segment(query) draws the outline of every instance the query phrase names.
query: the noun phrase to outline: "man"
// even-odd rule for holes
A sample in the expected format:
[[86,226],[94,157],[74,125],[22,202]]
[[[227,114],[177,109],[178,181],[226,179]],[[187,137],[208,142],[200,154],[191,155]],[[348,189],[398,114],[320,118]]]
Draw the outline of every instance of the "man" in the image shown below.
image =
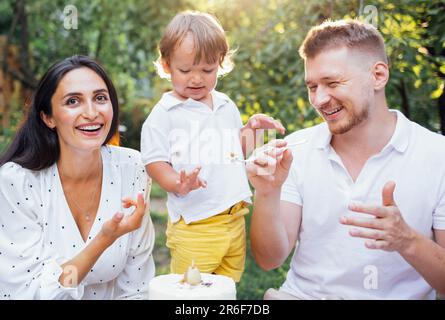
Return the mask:
[[[276,147],[254,163],[248,165],[249,180],[256,190],[251,228],[252,252],[258,264],[266,270],[279,267],[296,246],[286,281],[280,289],[266,292],[265,299],[293,298],[303,299],[435,299],[436,291],[445,293],[445,138],[410,121],[400,112],[388,109],[384,91],[389,77],[389,68],[382,36],[373,26],[357,21],[324,22],[310,31],[300,49],[300,54],[305,62],[305,76],[311,104],[326,121],[322,124],[293,133],[284,141],[278,140],[270,144]],[[308,143],[285,150],[284,145],[303,139]],[[275,169],[268,175],[263,173]]]

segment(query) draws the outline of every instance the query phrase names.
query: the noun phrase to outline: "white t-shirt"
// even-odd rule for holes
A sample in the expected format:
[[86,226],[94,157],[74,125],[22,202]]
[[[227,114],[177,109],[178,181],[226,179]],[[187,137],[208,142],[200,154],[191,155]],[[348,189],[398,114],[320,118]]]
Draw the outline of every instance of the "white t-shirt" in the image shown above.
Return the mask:
[[42,171],[31,171],[11,162],[4,164],[0,169],[0,202],[1,206],[0,223],[0,299],[146,299],[148,295],[148,284],[155,272],[152,251],[154,243],[154,229],[149,215],[145,216],[140,228],[117,239],[99,258],[88,274],[77,287],[71,288],[61,286],[58,279],[62,272],[61,265],[73,258],[88,245],[100,231],[104,222],[108,221],[118,211],[130,214],[135,208],[123,209],[121,201],[122,197],[136,198],[137,192],[144,192],[147,184],[147,176],[141,162],[139,152],[129,149],[104,145],[101,150],[103,162],[103,177],[100,203],[96,218],[85,243],[65,199],[56,164]]
[[302,219],[299,236],[287,278],[281,289],[304,299],[435,299],[435,292],[416,270],[397,253],[380,250],[372,250],[365,247],[365,239],[352,237],[347,233],[351,227],[339,223],[340,216],[364,216],[346,209],[349,203],[356,201],[372,205],[381,205],[382,189],[386,182],[393,180],[396,184],[394,198],[407,224],[428,238],[433,238],[433,229],[445,230],[445,137],[431,132],[406,118],[402,113],[397,111],[397,125],[392,138],[380,153],[368,159],[354,184],[340,158],[330,145],[331,135],[325,123],[293,133],[287,138],[289,142],[307,137],[309,143],[292,148],[294,158],[289,176],[282,188],[281,199],[302,206]]
[[186,223],[197,221],[213,216],[229,208],[236,203],[243,200],[249,202],[251,194],[244,165],[231,161],[230,155],[243,156],[239,135],[242,124],[239,111],[233,101],[224,94],[216,91],[212,91],[213,105],[213,111],[204,103],[190,99],[183,102],[173,96],[171,92],[165,93],[153,109],[143,125],[141,136],[141,152],[144,165],[159,161],[169,162],[177,173],[183,169],[187,172],[193,171],[199,164],[202,168],[198,176],[207,182],[207,187],[194,190],[184,196],[178,196],[173,193],[168,193],[167,207],[171,221],[176,222],[182,217]]

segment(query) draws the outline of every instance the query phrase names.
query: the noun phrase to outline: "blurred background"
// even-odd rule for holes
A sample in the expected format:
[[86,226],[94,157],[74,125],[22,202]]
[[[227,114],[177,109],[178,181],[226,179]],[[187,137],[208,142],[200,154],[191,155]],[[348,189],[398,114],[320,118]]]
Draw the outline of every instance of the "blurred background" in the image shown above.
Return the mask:
[[[304,78],[304,67],[297,51],[309,28],[327,19],[362,18],[374,24],[384,36],[391,63],[391,78],[386,91],[390,108],[399,109],[410,119],[438,133],[445,133],[445,0],[416,1],[312,0],[192,0],[102,0],[15,0],[1,0],[0,5],[0,154],[10,142],[26,111],[26,107],[39,79],[52,63],[74,54],[85,54],[98,60],[109,73],[117,89],[120,102],[120,145],[139,149],[141,125],[162,93],[170,89],[169,82],[158,77],[153,62],[158,58],[157,45],[164,27],[175,14],[184,10],[199,10],[215,14],[227,33],[231,47],[237,49],[234,59],[235,69],[219,81],[217,89],[229,95],[239,107],[244,121],[253,113],[266,113],[281,120],[289,133],[322,122],[308,102]],[[249,253],[244,276],[238,287],[238,299],[260,299],[267,287],[278,287],[285,278],[289,261],[280,269],[264,272],[258,268]],[[158,274],[168,272],[169,257],[164,234],[166,222],[165,193],[154,185],[152,205],[157,234],[155,254]]]

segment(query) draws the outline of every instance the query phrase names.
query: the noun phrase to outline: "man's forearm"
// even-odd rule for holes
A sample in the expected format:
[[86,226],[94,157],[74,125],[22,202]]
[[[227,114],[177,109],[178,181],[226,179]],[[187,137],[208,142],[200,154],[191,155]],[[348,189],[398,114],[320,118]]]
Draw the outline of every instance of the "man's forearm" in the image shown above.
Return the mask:
[[289,252],[289,241],[285,227],[280,217],[280,199],[281,189],[278,189],[268,194],[262,194],[257,192],[255,196],[250,235],[251,239],[252,252],[258,264],[264,269],[269,270],[280,266],[288,256]]
[[445,294],[445,249],[430,239],[416,232],[413,240],[410,246],[409,246],[402,252],[400,252],[403,258],[415,268],[433,288],[442,294]]

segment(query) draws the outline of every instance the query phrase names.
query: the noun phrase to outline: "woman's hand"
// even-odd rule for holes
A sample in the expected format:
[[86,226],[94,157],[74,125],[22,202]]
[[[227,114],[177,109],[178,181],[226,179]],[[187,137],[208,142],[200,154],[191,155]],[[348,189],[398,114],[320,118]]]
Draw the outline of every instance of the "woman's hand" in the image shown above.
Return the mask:
[[102,227],[101,232],[104,237],[108,239],[112,243],[118,238],[126,233],[131,232],[139,228],[141,225],[145,210],[145,205],[144,199],[142,194],[138,194],[136,202],[130,198],[126,198],[122,199],[124,209],[125,208],[129,208],[133,206],[136,208],[130,215],[125,215],[121,212],[117,212],[112,219],[105,222]]

